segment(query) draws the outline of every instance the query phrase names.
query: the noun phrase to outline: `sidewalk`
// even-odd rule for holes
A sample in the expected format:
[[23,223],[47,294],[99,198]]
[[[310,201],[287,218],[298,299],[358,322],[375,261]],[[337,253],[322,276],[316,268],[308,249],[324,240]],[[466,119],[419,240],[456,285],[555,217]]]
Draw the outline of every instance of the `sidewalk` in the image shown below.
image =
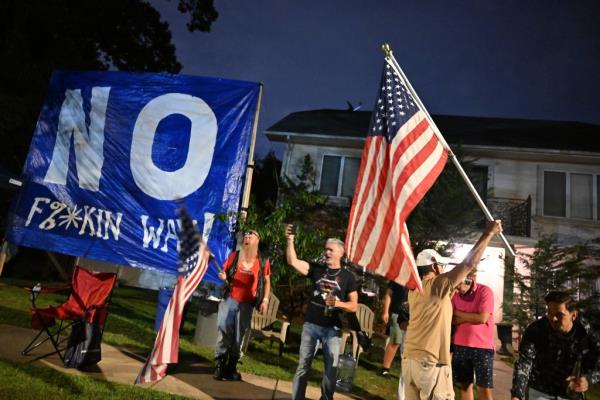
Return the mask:
[[[243,373],[243,382],[225,382],[217,381],[212,378],[213,369],[211,365],[198,359],[182,359],[180,354],[180,363],[169,368],[169,374],[163,379],[157,383],[140,385],[140,387],[146,387],[165,392],[198,399],[289,399],[291,395],[291,382],[271,379]],[[90,372],[84,372],[74,369],[63,367],[58,355],[53,355],[34,362],[63,372],[88,376],[128,385],[132,385],[142,367],[144,360],[142,356],[102,343],[102,361]],[[35,335],[34,330],[0,324],[0,358],[20,363],[30,362],[36,356],[51,352],[51,347],[48,343],[41,346],[33,352],[34,356],[22,356],[20,352]],[[307,399],[320,399],[320,388],[308,386],[307,391]],[[335,400],[349,400],[352,398],[336,392]]]
[[[291,382],[270,379],[243,372],[243,382],[220,382],[212,378],[213,369],[211,364],[187,354],[180,357],[179,364],[170,366],[168,375],[158,383],[139,385],[160,391],[198,399],[289,399],[291,395]],[[34,362],[63,372],[88,376],[128,385],[132,385],[145,360],[142,355],[129,352],[103,343],[102,348],[102,361],[91,371],[84,372],[70,368],[64,368],[58,356],[54,355]],[[36,334],[33,330],[0,324],[0,358],[20,363],[30,362],[34,357],[51,351],[51,345],[45,344],[35,350],[33,356],[23,356],[19,353]],[[510,399],[510,391],[512,379],[512,370],[496,353],[494,363],[494,399],[499,400]],[[320,388],[308,386],[306,399],[320,399]],[[336,392],[335,400],[349,400],[357,397],[351,397]]]
[[513,369],[508,366],[504,361],[501,361],[501,357],[496,353],[494,357],[494,389],[493,391],[495,400],[502,400],[511,398],[510,390],[512,386],[512,381]]

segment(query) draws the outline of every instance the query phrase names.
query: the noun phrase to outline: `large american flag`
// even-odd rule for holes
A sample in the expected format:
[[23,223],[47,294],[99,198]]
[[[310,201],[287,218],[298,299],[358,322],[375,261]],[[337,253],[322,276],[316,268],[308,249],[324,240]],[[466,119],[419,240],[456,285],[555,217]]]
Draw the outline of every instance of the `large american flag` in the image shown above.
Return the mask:
[[179,263],[180,261],[179,273],[176,286],[165,313],[156,337],[153,349],[136,380],[135,384],[157,381],[163,378],[166,374],[167,364],[178,362],[179,333],[184,306],[194,292],[207,270],[210,254],[206,245],[199,235],[193,222],[185,209],[181,208],[181,221]]
[[418,106],[403,80],[386,61],[383,71],[378,99],[372,115],[369,131],[364,148],[349,220],[346,241],[348,257],[354,262],[409,288],[422,288],[417,272],[406,223],[408,216],[433,184],[443,169],[447,159],[447,151],[434,133],[423,111]]

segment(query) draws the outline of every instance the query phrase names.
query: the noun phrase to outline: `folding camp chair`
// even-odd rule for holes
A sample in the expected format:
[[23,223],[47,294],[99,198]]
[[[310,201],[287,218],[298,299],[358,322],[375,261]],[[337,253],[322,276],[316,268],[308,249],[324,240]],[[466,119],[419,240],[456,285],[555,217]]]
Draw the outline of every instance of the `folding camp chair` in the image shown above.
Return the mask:
[[[102,273],[89,271],[76,265],[73,272],[71,287],[71,293],[66,302],[58,306],[49,306],[45,308],[37,308],[35,303],[38,295],[42,293],[54,292],[67,289],[69,285],[57,288],[42,288],[39,284],[32,288],[24,288],[29,291],[32,304],[32,327],[40,331],[21,353],[26,356],[33,350],[48,340],[54,346],[54,351],[36,358],[42,358],[57,353],[62,361],[65,361],[64,354],[65,344],[69,336],[62,334],[69,328],[79,323],[83,324],[87,322],[99,325],[102,335],[106,318],[110,295],[116,282],[116,273]],[[61,321],[56,328],[56,319]]]

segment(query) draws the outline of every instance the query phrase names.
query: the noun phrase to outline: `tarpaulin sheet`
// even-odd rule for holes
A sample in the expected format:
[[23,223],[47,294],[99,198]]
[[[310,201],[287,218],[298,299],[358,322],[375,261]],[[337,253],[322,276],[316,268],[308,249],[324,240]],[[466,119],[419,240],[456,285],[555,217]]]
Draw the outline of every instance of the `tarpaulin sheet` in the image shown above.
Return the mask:
[[[75,72],[55,71],[51,77],[48,94],[40,114],[24,169],[22,192],[17,196],[14,219],[9,229],[8,240],[17,244],[135,267],[149,268],[175,274],[177,270],[179,221],[176,210],[182,202],[206,239],[219,264],[223,263],[233,244],[232,232],[241,193],[252,127],[258,100],[259,84],[250,82],[167,74],[110,72]],[[204,280],[217,282],[217,269],[212,265]]]

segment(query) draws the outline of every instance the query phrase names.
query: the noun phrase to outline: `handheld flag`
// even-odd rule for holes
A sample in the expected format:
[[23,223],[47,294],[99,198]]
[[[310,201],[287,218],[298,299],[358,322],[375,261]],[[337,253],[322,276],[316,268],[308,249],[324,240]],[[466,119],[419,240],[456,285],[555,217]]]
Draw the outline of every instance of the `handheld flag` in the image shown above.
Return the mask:
[[348,256],[352,262],[366,266],[369,270],[410,288],[421,288],[407,228],[406,221],[411,212],[433,184],[443,169],[448,157],[447,151],[432,129],[424,112],[420,109],[403,80],[387,62],[382,74],[378,99],[372,114],[371,122],[363,153],[349,219],[346,241]]
[[166,375],[167,364],[178,362],[179,333],[184,306],[191,296],[204,276],[208,266],[210,255],[208,248],[198,233],[194,224],[185,209],[180,208],[182,228],[180,233],[179,272],[176,286],[158,331],[153,350],[148,358],[134,384],[158,381]]

